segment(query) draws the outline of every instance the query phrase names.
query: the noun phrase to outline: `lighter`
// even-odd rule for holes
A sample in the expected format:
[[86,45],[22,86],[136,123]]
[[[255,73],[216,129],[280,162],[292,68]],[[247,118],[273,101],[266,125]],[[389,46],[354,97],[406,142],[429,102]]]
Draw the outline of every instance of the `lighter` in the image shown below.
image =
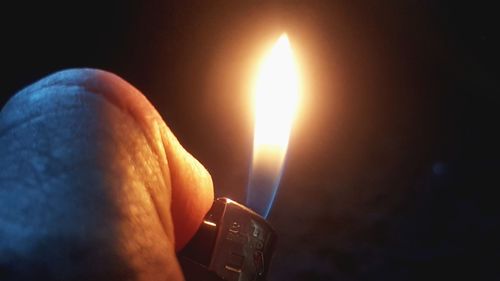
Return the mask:
[[179,254],[179,260],[187,281],[208,281],[217,280],[240,281],[259,281],[264,280],[268,271],[276,240],[276,233],[265,219],[250,209],[238,203],[227,198],[217,198],[205,217],[199,229],[193,238]]

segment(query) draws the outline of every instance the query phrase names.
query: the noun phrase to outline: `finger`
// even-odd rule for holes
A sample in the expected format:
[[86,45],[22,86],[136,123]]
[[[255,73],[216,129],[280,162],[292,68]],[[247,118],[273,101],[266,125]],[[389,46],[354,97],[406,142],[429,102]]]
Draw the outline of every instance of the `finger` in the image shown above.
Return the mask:
[[108,72],[95,70],[67,70],[37,83],[37,87],[44,87],[51,84],[80,84],[90,91],[103,96],[108,100],[131,115],[141,126],[151,146],[159,157],[161,164],[162,173],[166,181],[171,182],[172,194],[171,192],[172,201],[171,205],[161,199],[165,196],[154,196],[161,220],[166,223],[166,216],[173,215],[175,246],[178,251],[191,239],[211,205],[214,197],[212,180],[205,168],[180,145],[178,141],[166,125],[157,111],[151,104],[139,91],[117,76]]
[[100,93],[117,89],[89,85],[103,83],[94,71],[72,70],[57,73],[44,79],[20,92],[11,99],[0,114],[0,271],[11,280],[124,280],[183,280],[175,257],[173,225],[169,211],[171,192],[170,182],[162,175],[162,165],[142,125],[129,112],[118,107]]
[[[164,178],[170,179],[172,191],[171,211],[174,227],[175,246],[177,250],[181,249],[192,237],[200,225],[203,218],[211,206],[214,197],[212,180],[206,169],[190,154],[183,148],[163,120],[157,111],[145,97],[137,90],[121,79],[111,73],[100,71],[92,72],[100,79],[89,79],[83,83],[90,89],[101,89],[96,92],[104,96],[119,107],[131,113],[141,125],[152,146],[160,157]],[[169,206],[164,202],[157,202],[160,209]],[[163,211],[159,214],[167,214],[167,211]]]

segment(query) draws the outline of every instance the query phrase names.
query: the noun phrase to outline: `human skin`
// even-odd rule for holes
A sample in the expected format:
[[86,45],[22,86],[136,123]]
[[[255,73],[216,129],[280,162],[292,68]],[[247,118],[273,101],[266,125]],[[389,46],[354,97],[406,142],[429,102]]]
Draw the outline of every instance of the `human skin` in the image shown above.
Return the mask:
[[213,201],[213,188],[210,175],[200,163],[184,150],[155,109],[139,91],[116,75],[104,71],[89,69],[74,69],[58,72],[39,81],[16,94],[0,112],[0,280],[183,280],[175,252],[182,248],[194,234]]

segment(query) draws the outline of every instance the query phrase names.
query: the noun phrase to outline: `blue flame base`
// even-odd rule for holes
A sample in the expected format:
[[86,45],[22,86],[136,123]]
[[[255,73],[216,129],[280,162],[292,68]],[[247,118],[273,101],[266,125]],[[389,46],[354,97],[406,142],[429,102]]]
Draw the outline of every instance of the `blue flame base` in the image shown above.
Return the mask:
[[254,169],[251,171],[249,183],[247,189],[247,206],[265,218],[268,216],[278,189],[281,177],[281,171],[277,172],[272,169],[266,169],[266,167],[259,168]]

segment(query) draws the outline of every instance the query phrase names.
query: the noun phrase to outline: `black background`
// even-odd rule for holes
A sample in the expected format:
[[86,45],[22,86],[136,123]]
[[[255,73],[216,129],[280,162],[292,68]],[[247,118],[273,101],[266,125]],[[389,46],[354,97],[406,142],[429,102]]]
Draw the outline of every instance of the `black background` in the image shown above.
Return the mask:
[[498,280],[500,276],[499,213],[497,191],[500,187],[499,110],[500,102],[498,14],[492,3],[445,1],[236,1],[172,2],[165,1],[97,1],[35,2],[19,1],[0,6],[0,92],[2,104],[19,89],[54,71],[72,67],[102,68],[116,73],[140,89],[155,105],[179,139],[212,173],[217,194],[243,201],[251,156],[252,134],[249,85],[259,56],[283,31],[287,32],[301,67],[304,89],[300,112],[291,137],[287,165],[270,219],[279,233],[280,240],[269,280],[409,280],[467,278],[475,280]]

